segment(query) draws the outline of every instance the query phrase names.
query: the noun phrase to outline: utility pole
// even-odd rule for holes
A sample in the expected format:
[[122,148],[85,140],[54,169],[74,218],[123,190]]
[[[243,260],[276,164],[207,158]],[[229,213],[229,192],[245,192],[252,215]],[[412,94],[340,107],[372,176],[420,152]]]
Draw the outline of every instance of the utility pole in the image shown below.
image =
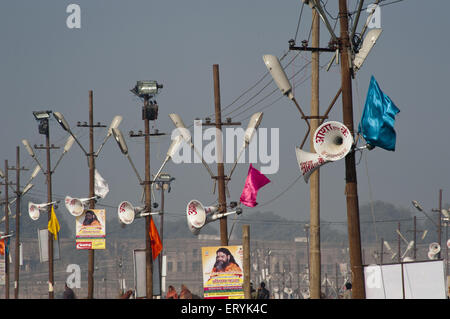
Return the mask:
[[15,234],[15,266],[14,295],[15,299],[19,299],[19,283],[20,261],[20,222],[21,212],[20,214],[21,206],[21,201],[22,193],[20,190],[20,170],[26,170],[24,167],[20,168],[20,148],[21,147],[17,146],[16,151],[16,167],[9,169],[16,170],[16,194],[17,198],[16,203],[16,218],[15,229],[16,227]]
[[[95,209],[95,199],[93,198],[95,195],[95,169],[94,146],[94,142],[93,103],[93,92],[92,89],[89,93],[89,143],[90,141],[89,150],[89,196],[91,199],[89,203],[89,209]],[[89,256],[88,257],[88,299],[92,299],[94,290],[94,257],[95,249],[89,249],[88,252]]]
[[[150,131],[149,120],[148,116],[143,116],[144,123],[145,127],[145,134],[144,138],[145,148],[145,182],[144,180],[145,188],[145,205],[147,213],[151,213],[151,188],[150,165]],[[152,216],[148,214],[145,218],[145,226],[146,258],[146,299],[152,299],[153,295],[153,263],[151,242],[150,233],[149,234]],[[144,107],[145,111],[149,106],[150,97],[147,95],[144,99]]]
[[[50,145],[49,129],[48,124],[48,117],[40,121],[47,122],[47,128],[40,134],[44,134],[46,138],[46,146],[34,146],[35,149],[46,149],[46,155],[47,169],[46,173],[47,191],[47,202],[50,203],[52,202],[52,176],[51,163],[50,152],[52,149],[56,149],[60,148],[53,145]],[[48,231],[48,254],[49,270],[49,274],[48,289],[49,299],[54,299],[54,268],[53,245],[53,234]],[[51,218],[51,211],[52,205],[48,205],[48,222]]]
[[[311,299],[320,299],[321,295],[321,263],[320,240],[320,169],[316,169],[310,176],[310,263],[310,293]],[[319,125],[319,50],[311,52],[312,57],[311,66],[312,73],[311,84],[311,111],[310,134],[310,149],[314,150],[314,133]],[[320,30],[320,20],[316,10],[312,10],[312,48],[319,48]]]
[[[9,235],[9,204],[8,183],[9,185],[8,177],[9,173],[8,172],[8,160],[5,160],[5,235]],[[6,242],[5,245],[5,256],[4,254],[5,262],[5,299],[9,299],[9,291],[10,287],[9,280],[9,252],[7,248],[6,250]],[[9,240],[9,238],[4,241]]]
[[[225,181],[224,170],[223,156],[222,137],[222,123],[221,114],[220,91],[219,68],[218,64],[214,64],[213,67],[214,89],[215,109],[216,133],[217,170],[218,172],[217,180],[218,186],[218,195],[219,213],[226,213],[227,209],[226,204]],[[221,245],[228,246],[227,216],[220,219],[220,229]]]
[[409,230],[406,232],[413,232],[413,239],[414,243],[413,250],[413,257],[415,261],[417,257],[417,234],[418,232],[422,232],[422,230],[417,230],[417,225],[416,216],[413,216],[413,230]]
[[[222,142],[222,126],[231,125],[239,125],[242,123],[234,123],[230,121],[226,123],[222,123],[220,95],[219,65],[214,63],[213,68],[214,93],[215,109],[215,123],[210,124],[216,126],[216,141],[217,163],[217,168],[218,174],[215,178],[218,185],[218,202],[219,206],[218,213],[223,213],[224,215],[227,211],[226,192],[226,185],[225,180],[229,181],[229,177],[225,176],[224,171],[223,149]],[[227,216],[220,218],[220,228],[221,246],[228,246]],[[205,124],[209,126],[209,123]]]
[[[89,198],[91,198],[89,201],[89,209],[95,209],[95,163],[94,140],[94,128],[99,127],[107,127],[99,123],[94,125],[93,114],[93,92],[91,89],[89,92],[89,124],[85,123],[86,124],[77,124],[78,127],[89,127],[89,153],[86,154],[88,158],[89,174]],[[94,273],[95,269],[94,265],[95,255],[95,249],[88,249],[88,294],[87,299],[94,299]]]
[[251,299],[250,282],[250,273],[251,269],[250,264],[250,226],[248,225],[243,225],[242,242],[243,240],[243,264],[244,278],[243,287],[245,299]]
[[[346,184],[345,191],[346,195],[348,227],[349,245],[349,249],[352,279],[352,299],[365,299],[365,291],[363,270],[362,265],[359,208],[357,189],[357,180],[355,158],[355,152],[349,152],[345,158]],[[348,30],[348,13],[346,0],[339,0],[340,42],[341,79],[342,87],[342,96],[343,118],[344,124],[350,131],[353,136],[354,133],[352,94],[352,78],[350,60],[350,51],[351,47]]]

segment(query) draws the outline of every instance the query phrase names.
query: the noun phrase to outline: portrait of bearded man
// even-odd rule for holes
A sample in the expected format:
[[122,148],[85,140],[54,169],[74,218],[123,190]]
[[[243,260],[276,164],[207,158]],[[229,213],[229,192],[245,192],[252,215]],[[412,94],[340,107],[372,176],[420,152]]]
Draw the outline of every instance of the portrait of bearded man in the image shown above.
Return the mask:
[[216,252],[216,261],[212,270],[211,275],[212,276],[217,275],[219,275],[214,273],[231,273],[238,274],[242,275],[242,271],[241,269],[235,260],[234,257],[228,249],[221,247],[223,248],[219,248]]

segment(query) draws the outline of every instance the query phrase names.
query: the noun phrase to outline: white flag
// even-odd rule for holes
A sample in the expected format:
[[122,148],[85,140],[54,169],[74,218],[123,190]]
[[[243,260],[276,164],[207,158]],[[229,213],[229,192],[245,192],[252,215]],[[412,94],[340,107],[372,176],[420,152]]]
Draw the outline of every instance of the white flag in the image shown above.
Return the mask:
[[105,180],[102,177],[97,170],[96,168],[95,170],[95,195],[101,197],[101,198],[105,198],[105,197],[109,191],[109,187]]

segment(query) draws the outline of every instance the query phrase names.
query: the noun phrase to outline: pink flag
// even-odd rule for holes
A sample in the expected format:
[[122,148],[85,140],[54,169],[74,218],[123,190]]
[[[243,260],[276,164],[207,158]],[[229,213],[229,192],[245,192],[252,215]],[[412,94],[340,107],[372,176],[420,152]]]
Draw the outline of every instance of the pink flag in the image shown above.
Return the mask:
[[257,196],[258,190],[271,181],[268,178],[256,169],[250,164],[248,172],[248,175],[246,180],[245,185],[240,198],[240,202],[246,206],[251,207],[255,207],[257,204],[256,200]]

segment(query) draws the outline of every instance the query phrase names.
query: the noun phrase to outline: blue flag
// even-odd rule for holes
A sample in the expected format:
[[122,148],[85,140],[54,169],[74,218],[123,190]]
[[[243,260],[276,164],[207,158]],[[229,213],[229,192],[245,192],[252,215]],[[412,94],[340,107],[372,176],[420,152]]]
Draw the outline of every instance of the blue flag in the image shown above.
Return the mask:
[[358,133],[361,133],[368,145],[375,147],[377,146],[390,151],[395,151],[396,137],[396,133],[394,129],[395,117],[400,111],[388,96],[383,93],[374,77],[372,75],[370,82],[364,109],[361,120],[358,127]]

